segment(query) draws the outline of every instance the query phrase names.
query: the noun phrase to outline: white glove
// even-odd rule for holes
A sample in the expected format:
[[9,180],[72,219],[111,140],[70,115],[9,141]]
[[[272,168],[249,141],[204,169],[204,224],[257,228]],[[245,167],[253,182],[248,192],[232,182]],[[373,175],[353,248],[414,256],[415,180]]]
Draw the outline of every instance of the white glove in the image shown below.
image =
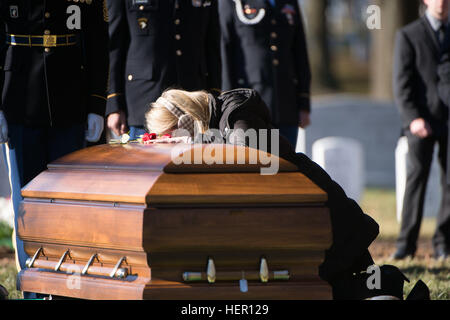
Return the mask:
[[104,119],[103,117],[93,113],[89,113],[91,114],[88,114],[88,120],[87,118],[88,127],[85,133],[85,139],[89,142],[96,142],[99,140],[104,129]]
[[4,115],[3,111],[0,111],[0,144],[5,143],[8,141],[8,127],[6,119]]

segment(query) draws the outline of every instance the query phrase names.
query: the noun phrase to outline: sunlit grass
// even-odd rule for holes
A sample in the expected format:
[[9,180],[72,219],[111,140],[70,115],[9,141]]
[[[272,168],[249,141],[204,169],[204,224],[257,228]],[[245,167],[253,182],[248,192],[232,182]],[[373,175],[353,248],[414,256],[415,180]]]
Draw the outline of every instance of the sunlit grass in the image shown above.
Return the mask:
[[371,247],[371,251],[376,264],[380,265],[389,264],[397,266],[408,278],[410,282],[404,284],[404,297],[408,295],[418,280],[422,280],[427,285],[430,290],[431,299],[436,300],[446,300],[450,299],[450,259],[443,261],[437,261],[432,258],[432,253],[431,239],[435,230],[436,222],[436,218],[424,218],[422,223],[418,248],[418,255],[413,259],[409,259],[402,261],[391,261],[388,256],[395,251],[395,241],[398,235],[400,226],[396,217],[396,199],[394,190],[376,189],[367,189],[360,203],[365,213],[366,213],[376,220],[380,226],[380,234]]

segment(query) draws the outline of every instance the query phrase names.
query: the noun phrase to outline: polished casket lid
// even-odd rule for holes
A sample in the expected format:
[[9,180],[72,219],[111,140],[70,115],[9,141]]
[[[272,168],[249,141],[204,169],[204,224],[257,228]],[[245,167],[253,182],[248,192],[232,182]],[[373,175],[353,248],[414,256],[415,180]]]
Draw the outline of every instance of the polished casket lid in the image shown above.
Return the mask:
[[[23,188],[22,192],[23,198],[32,198],[141,204],[150,207],[216,205],[234,205],[324,203],[327,199],[326,193],[298,171],[295,165],[285,160],[251,148],[227,145],[158,144],[146,145],[133,143],[120,145],[101,145],[80,150],[59,159],[50,164],[47,169]],[[261,174],[262,170],[269,170],[277,162],[278,174]]]

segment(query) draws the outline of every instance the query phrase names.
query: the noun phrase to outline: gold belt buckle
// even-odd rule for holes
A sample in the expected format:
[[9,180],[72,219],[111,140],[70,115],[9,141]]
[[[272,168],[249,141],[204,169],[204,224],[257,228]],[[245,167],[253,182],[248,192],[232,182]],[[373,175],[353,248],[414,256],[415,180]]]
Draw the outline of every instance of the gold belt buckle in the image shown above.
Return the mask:
[[46,47],[56,47],[57,45],[57,36],[55,35],[44,35],[43,38],[43,46]]

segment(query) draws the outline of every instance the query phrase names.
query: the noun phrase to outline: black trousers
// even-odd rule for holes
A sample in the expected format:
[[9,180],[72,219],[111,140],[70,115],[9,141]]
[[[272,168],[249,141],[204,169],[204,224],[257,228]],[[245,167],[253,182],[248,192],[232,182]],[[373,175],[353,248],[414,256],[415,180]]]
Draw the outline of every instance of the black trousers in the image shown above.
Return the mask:
[[441,183],[443,194],[440,210],[437,219],[437,225],[433,240],[433,246],[435,250],[439,248],[446,250],[450,249],[450,188],[446,181],[447,153],[447,135],[438,138],[432,137],[422,139],[407,132],[406,134],[408,141],[408,159],[410,166],[407,173],[407,179],[403,205],[402,220],[400,234],[397,240],[397,249],[411,254],[415,253],[422,220],[426,187],[429,176],[435,144],[439,144],[439,161],[441,169]]

